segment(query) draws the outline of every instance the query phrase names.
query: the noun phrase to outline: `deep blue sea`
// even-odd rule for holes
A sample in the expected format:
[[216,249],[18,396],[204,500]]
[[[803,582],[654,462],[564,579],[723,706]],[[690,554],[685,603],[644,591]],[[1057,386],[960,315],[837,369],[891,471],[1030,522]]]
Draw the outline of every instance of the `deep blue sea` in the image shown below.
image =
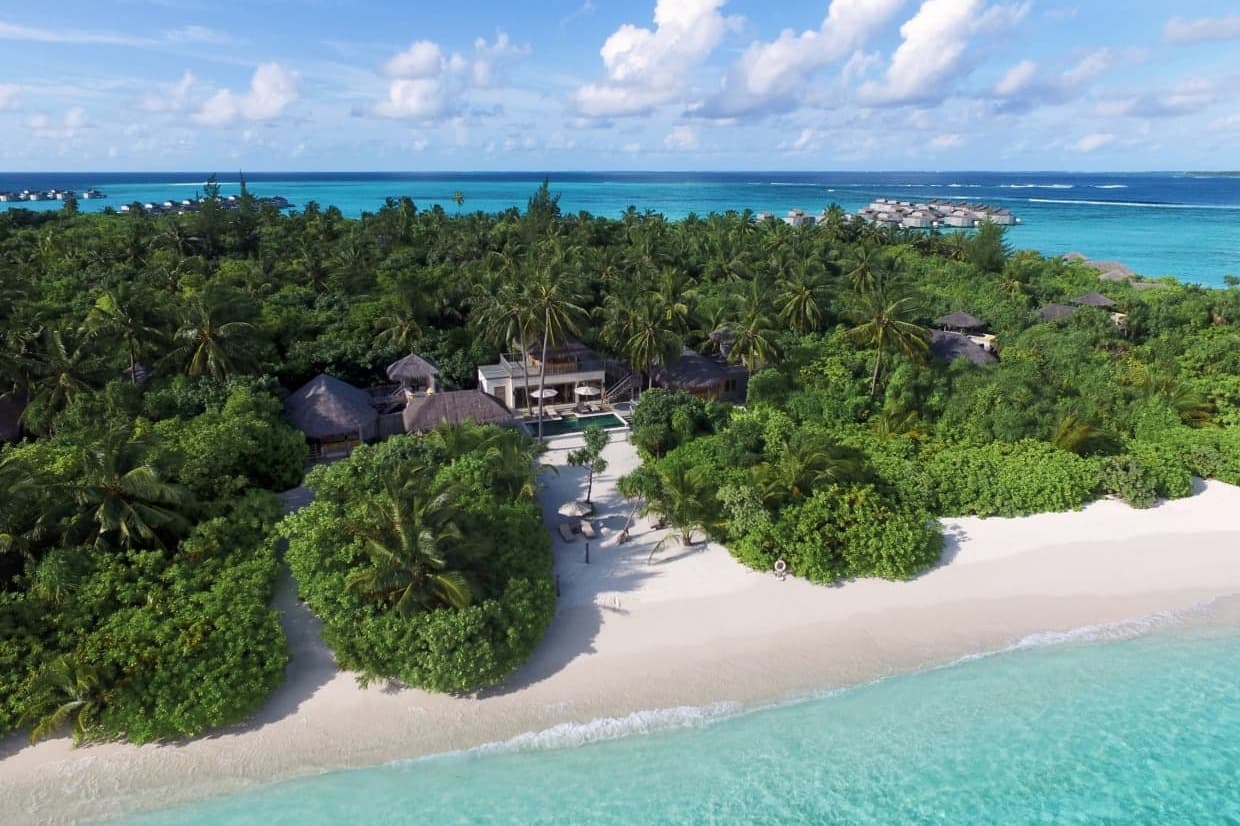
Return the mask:
[[490,748],[302,779],[123,821],[148,826],[375,824],[924,824],[1240,824],[1240,631],[1229,624],[1179,626],[1132,638],[1137,623],[1032,639],[1012,650],[794,703],[722,717],[688,709],[663,715],[668,730],[590,742],[590,725]]
[[[957,172],[826,172],[778,173],[722,172],[714,173],[548,173],[554,193],[560,193],[562,210],[617,217],[630,205],[678,219],[692,213],[746,209],[784,214],[794,206],[816,213],[834,201],[853,211],[882,196],[903,200],[958,199],[1009,207],[1023,222],[1009,231],[1012,245],[1054,255],[1077,251],[1098,260],[1121,260],[1140,273],[1151,276],[1170,275],[1206,285],[1221,285],[1224,274],[1240,274],[1240,176],[1186,173],[1092,174],[1049,172],[1019,173]],[[339,207],[347,216],[377,209],[388,196],[409,196],[423,209],[438,204],[451,214],[458,210],[451,197],[459,190],[465,197],[463,210],[492,212],[522,206],[545,176],[535,173],[247,173],[251,191],[258,195],[282,195],[300,207],[311,201]],[[100,188],[109,196],[105,201],[81,201],[82,209],[98,210],[131,202],[178,201],[200,190],[209,173],[0,173],[0,190]],[[225,195],[237,192],[236,174],[219,175]],[[23,206],[41,209],[59,209],[54,201]]]

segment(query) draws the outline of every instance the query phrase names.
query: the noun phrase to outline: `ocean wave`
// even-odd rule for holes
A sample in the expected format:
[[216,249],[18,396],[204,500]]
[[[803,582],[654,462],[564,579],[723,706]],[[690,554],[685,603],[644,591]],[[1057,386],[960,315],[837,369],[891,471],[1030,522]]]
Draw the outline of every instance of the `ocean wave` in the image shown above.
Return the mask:
[[1040,189],[1063,190],[1070,190],[1076,187],[1072,184],[1063,184],[1058,183],[1054,184],[1002,184],[997,187],[1001,189]]
[[1240,210],[1240,205],[1183,204],[1179,203],[1127,201],[1092,200],[1084,199],[1052,199],[1030,198],[1026,200],[1031,203],[1109,206],[1156,209],[1216,210]]
[[1092,188],[1107,190],[1116,189],[1127,189],[1129,185],[1119,184],[1107,184],[1103,185],[1096,185]]

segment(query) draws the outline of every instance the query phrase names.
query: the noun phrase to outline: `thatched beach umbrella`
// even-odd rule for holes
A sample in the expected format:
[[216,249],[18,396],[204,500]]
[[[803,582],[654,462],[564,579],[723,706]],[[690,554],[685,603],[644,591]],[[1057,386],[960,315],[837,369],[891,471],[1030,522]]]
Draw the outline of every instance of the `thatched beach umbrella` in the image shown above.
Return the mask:
[[386,373],[389,380],[398,382],[407,387],[417,384],[422,384],[433,387],[439,375],[439,370],[432,362],[416,354],[411,353],[388,366]]
[[573,518],[578,518],[586,516],[593,512],[593,507],[588,503],[581,501],[571,501],[559,506],[558,513],[563,516]]
[[986,323],[963,311],[956,311],[941,317],[934,320],[934,324],[941,327],[963,330],[978,329],[984,328]]
[[1073,303],[1083,305],[1106,308],[1112,307],[1116,306],[1116,302],[1103,295],[1096,293],[1090,293],[1073,299]]

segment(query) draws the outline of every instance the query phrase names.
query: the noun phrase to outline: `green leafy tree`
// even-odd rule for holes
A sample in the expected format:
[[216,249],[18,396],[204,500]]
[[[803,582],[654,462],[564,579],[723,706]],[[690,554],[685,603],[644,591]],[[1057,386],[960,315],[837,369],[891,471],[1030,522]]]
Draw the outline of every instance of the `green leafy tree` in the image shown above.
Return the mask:
[[234,318],[235,308],[224,302],[200,298],[191,302],[174,337],[175,347],[167,358],[183,363],[185,373],[191,377],[208,376],[218,381],[225,379],[247,361],[247,336],[254,328],[254,324]]
[[162,339],[162,332],[155,326],[137,294],[127,285],[122,285],[116,289],[106,292],[96,301],[86,319],[85,327],[91,334],[110,337],[121,342],[127,351],[129,367],[128,375],[132,383],[137,384],[139,359],[143,352]]
[[71,724],[74,743],[78,744],[89,739],[97,731],[100,716],[107,705],[109,692],[106,678],[98,669],[81,660],[68,656],[59,656],[46,665],[35,678],[22,723],[31,725],[30,742],[34,744],[55,734],[67,724]]
[[583,432],[584,446],[567,454],[569,465],[587,468],[587,490],[585,498],[586,503],[591,502],[592,488],[595,475],[605,472],[608,465],[602,454],[610,439],[610,433],[597,423],[592,423]]

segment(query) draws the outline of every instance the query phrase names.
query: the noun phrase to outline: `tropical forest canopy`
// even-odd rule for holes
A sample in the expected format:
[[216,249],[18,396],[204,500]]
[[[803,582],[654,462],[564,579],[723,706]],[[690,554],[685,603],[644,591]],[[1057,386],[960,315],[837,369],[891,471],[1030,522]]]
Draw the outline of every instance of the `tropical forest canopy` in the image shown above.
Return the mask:
[[[690,347],[743,364],[752,376],[744,410],[656,389],[636,409],[634,441],[650,461],[622,487],[638,507],[656,510],[687,539],[709,533],[759,569],[783,558],[794,572],[822,582],[869,574],[907,578],[935,561],[941,543],[933,516],[1065,510],[1111,492],[1138,506],[1190,493],[1192,475],[1240,482],[1240,289],[1105,282],[1086,265],[1009,250],[1000,229],[989,225],[971,236],[891,230],[846,222],[834,207],[819,226],[796,227],[733,212],[674,221],[633,209],[617,219],[563,214],[545,185],[523,211],[453,216],[399,199],[355,220],[314,204],[287,215],[243,197],[237,210],[210,203],[190,214],[0,213],[0,411],[22,409],[20,442],[2,449],[0,469],[0,731],[21,728],[41,737],[70,722],[82,737],[167,738],[244,719],[280,681],[286,644],[270,606],[277,561],[278,492],[299,482],[307,448],[281,417],[281,398],[321,371],[362,386],[383,381],[383,366],[413,350],[435,360],[448,386],[473,387],[476,367],[518,343],[576,336],[646,376]],[[491,450],[517,461],[518,444],[470,430],[456,439],[392,440],[311,478],[322,501],[286,523],[290,563],[341,662],[366,674],[454,692],[499,681],[529,653],[549,615],[546,539],[521,491],[529,479],[492,468]],[[996,336],[999,362],[988,366],[934,359],[925,333],[932,320],[953,310],[973,314]],[[1036,310],[1092,292],[1106,293],[1126,318],[1086,305],[1060,321],[1043,321]]]

